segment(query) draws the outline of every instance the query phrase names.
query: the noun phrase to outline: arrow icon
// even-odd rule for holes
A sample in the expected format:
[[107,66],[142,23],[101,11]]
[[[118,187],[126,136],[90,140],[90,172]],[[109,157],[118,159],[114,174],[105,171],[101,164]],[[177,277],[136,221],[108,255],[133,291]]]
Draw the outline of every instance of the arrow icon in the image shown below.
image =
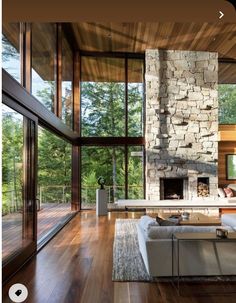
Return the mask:
[[225,14],[221,11],[219,11],[220,16],[219,17],[220,20],[224,15]]

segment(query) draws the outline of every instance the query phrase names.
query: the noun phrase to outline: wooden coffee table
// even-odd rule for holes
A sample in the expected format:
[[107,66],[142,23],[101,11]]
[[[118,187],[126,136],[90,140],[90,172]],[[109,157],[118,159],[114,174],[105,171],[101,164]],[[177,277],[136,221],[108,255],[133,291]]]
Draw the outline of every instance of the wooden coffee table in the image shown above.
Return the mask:
[[[219,226],[221,225],[221,221],[219,217],[215,216],[209,216],[199,213],[195,212],[197,213],[190,213],[189,219],[183,220],[182,218],[179,222],[180,225],[193,225],[210,226],[214,225],[215,226]],[[161,213],[158,215],[164,219],[169,220],[170,220],[169,217],[174,214],[166,213]]]

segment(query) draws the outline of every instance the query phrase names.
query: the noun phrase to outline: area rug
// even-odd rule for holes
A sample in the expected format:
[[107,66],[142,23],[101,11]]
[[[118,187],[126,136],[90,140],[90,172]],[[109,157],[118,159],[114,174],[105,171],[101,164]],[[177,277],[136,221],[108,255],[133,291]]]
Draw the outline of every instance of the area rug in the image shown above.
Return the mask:
[[[112,280],[126,282],[124,281],[143,282],[170,282],[172,277],[155,278],[151,277],[147,272],[139,250],[138,240],[137,229],[136,225],[138,221],[137,219],[116,219],[115,228],[115,232],[113,248],[113,263]],[[236,281],[236,276],[216,276],[212,277],[186,277],[182,280],[189,281],[204,281],[215,282]]]
[[142,257],[139,251],[137,232],[136,224],[138,220],[136,219],[116,219],[115,230],[115,234],[113,248],[113,264],[112,281],[150,281],[150,277],[146,270],[143,262]]

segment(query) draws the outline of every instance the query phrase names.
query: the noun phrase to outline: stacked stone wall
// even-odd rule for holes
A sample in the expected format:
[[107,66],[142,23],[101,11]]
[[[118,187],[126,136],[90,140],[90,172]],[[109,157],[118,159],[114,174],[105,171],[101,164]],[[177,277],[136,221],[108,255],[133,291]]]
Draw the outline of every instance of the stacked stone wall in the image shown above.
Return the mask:
[[197,177],[209,177],[210,196],[217,197],[218,178],[217,174],[218,144],[218,91],[217,87],[218,79],[218,58],[217,53],[210,52],[159,50],[146,50],[146,71],[145,75],[146,87],[146,183],[147,199],[160,199],[160,178],[167,178],[188,177],[188,195],[190,199],[197,197]]

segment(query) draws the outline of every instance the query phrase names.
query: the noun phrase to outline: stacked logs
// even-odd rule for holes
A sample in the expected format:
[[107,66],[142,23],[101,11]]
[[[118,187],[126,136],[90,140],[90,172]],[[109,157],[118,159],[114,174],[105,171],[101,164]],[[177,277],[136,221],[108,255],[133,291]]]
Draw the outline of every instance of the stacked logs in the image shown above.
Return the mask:
[[209,185],[202,182],[199,182],[197,188],[197,193],[198,197],[208,197],[209,195]]

